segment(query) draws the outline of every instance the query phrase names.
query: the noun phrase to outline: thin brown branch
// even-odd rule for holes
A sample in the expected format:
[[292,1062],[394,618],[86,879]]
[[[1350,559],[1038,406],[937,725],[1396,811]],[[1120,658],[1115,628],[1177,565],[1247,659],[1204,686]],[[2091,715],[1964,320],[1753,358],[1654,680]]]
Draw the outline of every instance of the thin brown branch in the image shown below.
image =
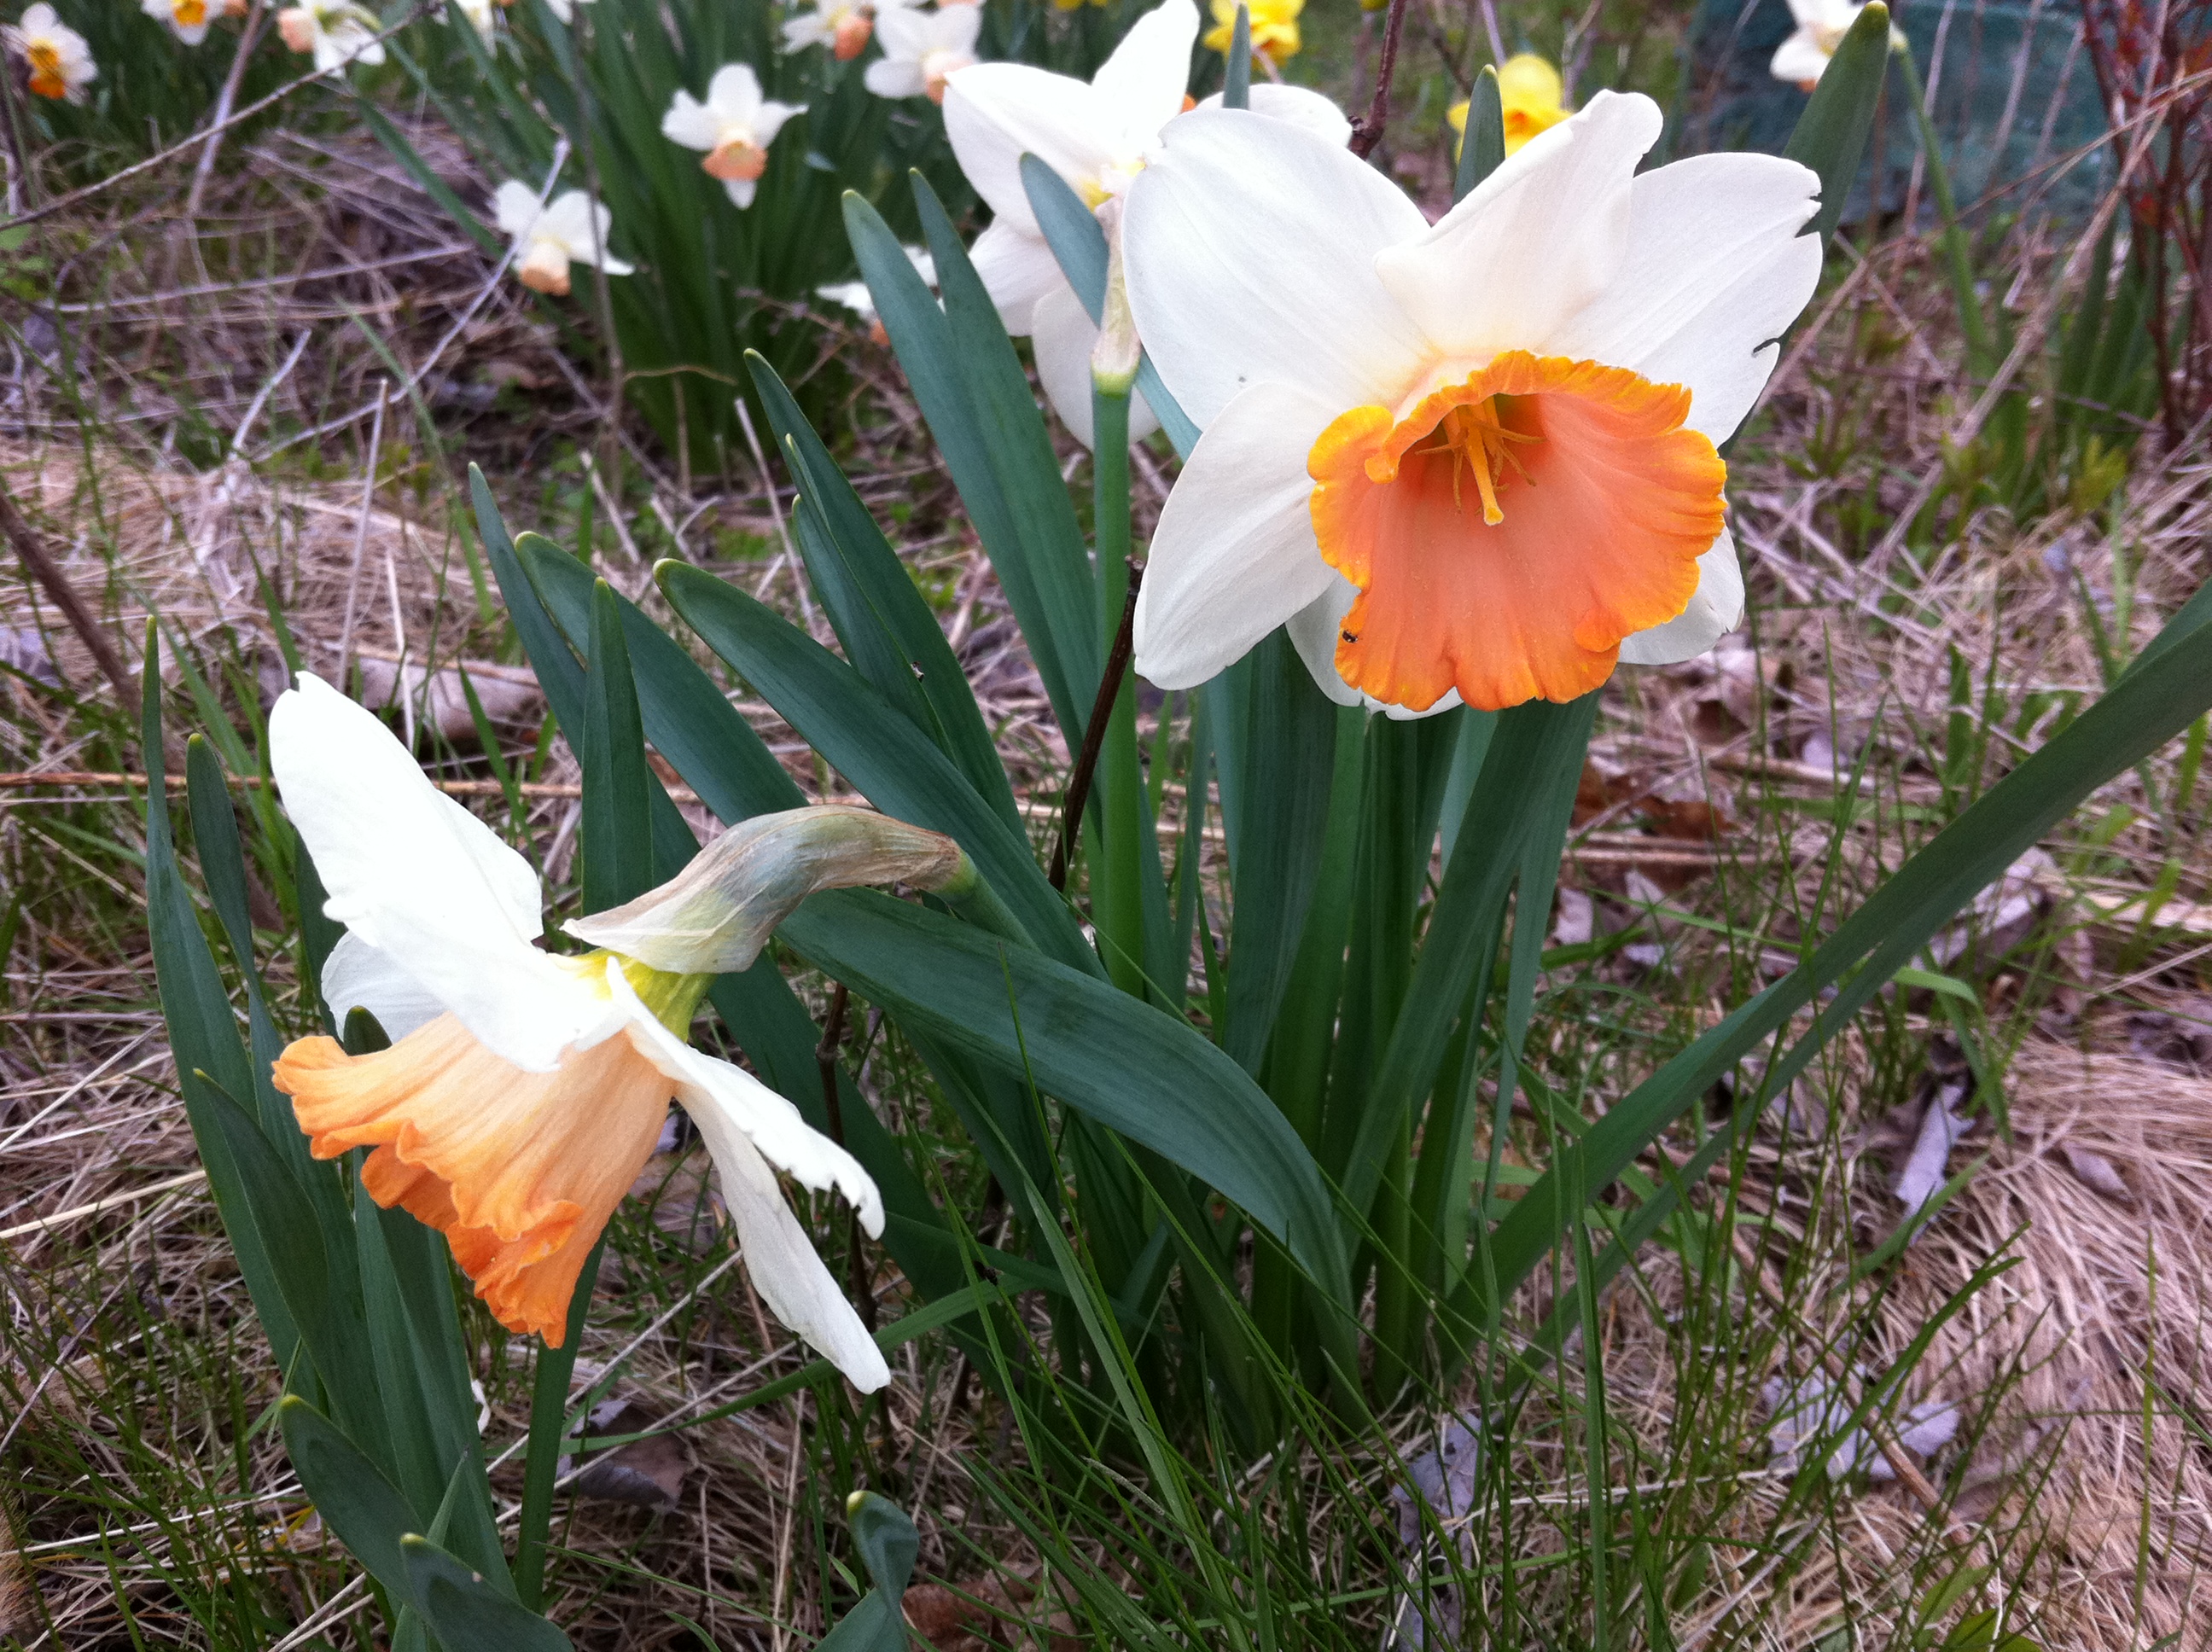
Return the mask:
[[1380,143],[1388,123],[1390,94],[1408,0],[1390,0],[1373,97],[1367,113],[1355,120],[1349,146],[1353,154],[1365,159]]
[[10,543],[27,574],[52,600],[116,691],[118,706],[127,709],[136,703],[137,684],[111,641],[47,550],[42,536],[23,516],[3,483],[0,481],[0,531]]
[[1125,605],[1086,726],[1083,744],[1069,780],[1064,819],[1048,873],[1054,890],[1065,891],[1069,861],[1079,829],[1111,713],[1133,652],[1134,616],[1143,575],[1143,564],[1133,558],[1128,563],[1130,574]]

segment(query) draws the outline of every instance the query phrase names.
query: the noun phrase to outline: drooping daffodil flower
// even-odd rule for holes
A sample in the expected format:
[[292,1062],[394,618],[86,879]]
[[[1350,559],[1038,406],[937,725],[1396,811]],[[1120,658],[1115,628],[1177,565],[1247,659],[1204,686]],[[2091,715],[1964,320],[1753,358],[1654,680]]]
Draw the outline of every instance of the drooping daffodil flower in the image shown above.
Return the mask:
[[[817,297],[848,311],[869,327],[872,338],[878,344],[888,343],[888,337],[878,315],[871,289],[864,280],[820,285],[814,289]],[[913,268],[933,289],[938,285],[933,258],[926,247],[908,244],[902,248]]]
[[707,847],[677,878],[629,903],[568,926],[599,950],[573,957],[538,951],[541,892],[529,863],[427,778],[373,714],[305,673],[270,713],[270,761],[281,795],[329,894],[325,911],[347,927],[324,968],[324,996],[336,1018],[365,1008],[394,1042],[384,1051],[354,1057],[330,1037],[303,1037],[283,1051],[273,1075],[319,1159],[366,1146],[362,1186],[381,1206],[399,1206],[446,1234],[456,1260],[503,1326],[562,1345],[581,1264],[655,1147],[672,1097],[682,1103],[709,1150],[754,1286],[772,1312],[866,1391],[889,1380],[884,1360],[784,1200],[775,1169],[810,1189],[840,1192],[872,1236],[884,1216],[877,1187],[845,1150],[807,1126],[793,1105],[743,1070],[689,1047],[692,1016],[714,975],[750,967],[776,922],[816,889],[897,880],[957,894],[974,871],[951,841],[859,809],[800,809],[741,823]]
[[[1276,66],[1303,49],[1299,21],[1305,0],[1247,0],[1249,20],[1250,42],[1254,56]],[[1209,50],[1226,57],[1233,46],[1235,18],[1239,0],[1211,0],[1210,9],[1214,26],[1206,33],[1202,44]]]
[[[1813,91],[1864,7],[1864,0],[1788,0],[1796,28],[1778,48],[1771,62],[1771,73],[1778,79],[1795,83],[1806,92]],[[1893,27],[1890,36],[1893,49],[1905,44],[1903,33]]]
[[722,182],[731,203],[741,209],[750,206],[768,161],[768,148],[786,123],[805,108],[766,99],[755,70],[747,64],[732,64],[719,69],[710,81],[705,102],[696,101],[686,90],[678,88],[661,124],[662,135],[680,145],[706,153],[702,167],[708,175]]
[[53,7],[42,0],[25,9],[18,23],[0,27],[0,43],[26,66],[27,89],[33,94],[52,100],[76,103],[84,101],[86,86],[98,76],[98,70],[85,37],[62,22]]
[[1636,175],[1663,121],[1649,98],[1601,92],[1580,114],[1532,140],[1433,226],[1385,175],[1294,125],[1206,111],[1184,117],[1131,190],[1127,214],[1129,293],[1138,326],[1165,385],[1203,432],[1161,515],[1135,616],[1136,668],[1163,688],[1202,683],[1285,622],[1311,673],[1332,699],[1412,713],[1577,698],[1606,682],[1619,662],[1662,664],[1697,655],[1739,620],[1744,588],[1723,511],[1726,469],[1716,451],[1752,406],[1776,362],[1777,338],[1809,299],[1822,264],[1819,239],[1799,233],[1817,209],[1817,176],[1793,161],[1753,154],[1705,155]]
[[502,182],[494,197],[495,227],[514,242],[517,277],[530,290],[562,297],[571,291],[570,265],[578,263],[602,269],[609,276],[632,274],[634,266],[610,256],[606,250],[611,228],[611,211],[603,203],[594,203],[582,190],[571,190],[542,205],[538,192],[518,180]]
[[287,47],[295,53],[312,54],[317,71],[326,72],[353,62],[374,67],[385,62],[384,48],[376,37],[381,27],[377,15],[349,0],[303,0],[303,3],[282,9],[276,17],[277,30]]
[[957,4],[927,12],[904,6],[879,12],[875,27],[884,55],[865,69],[864,83],[871,92],[890,100],[924,95],[941,105],[951,75],[976,63],[975,48],[983,16],[981,6]]
[[[1019,166],[1024,154],[1035,154],[1097,212],[1115,209],[1158,148],[1162,129],[1185,109],[1192,47],[1200,23],[1194,0],[1167,0],[1133,25],[1090,82],[1024,64],[998,62],[961,70],[949,82],[945,104],[945,131],[964,174],[995,216],[970,251],[973,261],[1010,335],[1031,335],[1039,378],[1059,417],[1086,447],[1092,440],[1091,357],[1099,331],[1058,264],[1031,209]],[[1350,125],[1328,98],[1301,88],[1260,84],[1250,88],[1253,112],[1302,125],[1337,146],[1348,141]],[[1158,427],[1139,395],[1130,407],[1130,440],[1138,441]]]
[[[1523,52],[1510,58],[1497,69],[1505,155],[1515,154],[1534,137],[1565,119],[1571,113],[1564,102],[1564,84],[1559,70],[1540,55]],[[1462,142],[1470,104],[1464,99],[1447,110],[1447,121],[1460,137],[1454,149]]]

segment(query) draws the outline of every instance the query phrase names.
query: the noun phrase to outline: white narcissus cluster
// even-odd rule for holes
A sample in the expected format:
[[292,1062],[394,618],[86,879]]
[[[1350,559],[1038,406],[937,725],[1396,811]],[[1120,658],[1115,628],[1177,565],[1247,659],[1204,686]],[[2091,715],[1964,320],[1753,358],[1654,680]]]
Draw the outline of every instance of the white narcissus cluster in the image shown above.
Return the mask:
[[[951,78],[945,102],[946,132],[964,173],[994,215],[970,253],[1010,334],[1032,336],[1039,379],[1061,421],[1088,447],[1092,435],[1090,360],[1098,330],[1065,278],[1030,208],[1019,167],[1024,154],[1036,155],[1095,210],[1121,199],[1158,149],[1163,131],[1188,104],[1186,88],[1200,21],[1193,0],[1169,0],[1136,22],[1089,82],[1023,64],[990,64],[962,70]],[[1253,112],[1302,126],[1324,142],[1341,147],[1350,137],[1349,124],[1329,100],[1302,88],[1261,84],[1250,88]],[[1139,396],[1131,408],[1131,439],[1140,440],[1158,427]]]
[[748,64],[732,64],[720,69],[710,81],[705,102],[696,101],[685,89],[678,88],[660,125],[663,135],[676,143],[705,153],[702,169],[723,184],[729,199],[740,209],[750,206],[768,161],[768,149],[788,119],[805,112],[805,105],[792,106],[765,98],[757,74]]
[[1202,683],[1285,623],[1316,680],[1334,699],[1408,714],[1576,698],[1604,683],[1619,662],[1662,664],[1699,654],[1740,619],[1744,588],[1724,514],[1725,467],[1716,451],[1753,405],[1777,359],[1777,339],[1810,298],[1822,264],[1819,239],[1801,234],[1818,207],[1816,174],[1775,156],[1711,154],[1637,174],[1663,122],[1650,99],[1601,92],[1578,114],[1534,138],[1433,226],[1383,174],[1299,127],[1230,112],[1194,112],[1166,129],[1164,150],[1130,186],[1126,228],[1130,297],[1139,330],[1166,386],[1203,432],[1159,520],[1135,621],[1137,670],[1164,688]]
[[950,890],[974,872],[950,840],[858,810],[799,810],[733,827],[669,884],[592,920],[622,948],[566,957],[539,950],[542,892],[528,863],[429,780],[373,714],[305,673],[270,714],[271,767],[283,802],[328,892],[325,913],[347,926],[323,969],[324,997],[337,1020],[365,1008],[392,1041],[389,1049],[353,1056],[327,1036],[296,1040],[276,1062],[275,1078],[319,1158],[369,1147],[361,1174],[368,1193],[444,1231],[458,1262],[503,1325],[562,1344],[581,1264],[655,1147],[672,1099],[682,1103],[710,1151],[750,1275],[768,1309],[866,1391],[889,1381],[884,1360],[787,1206],[775,1175],[848,1199],[871,1236],[884,1224],[878,1189],[845,1150],[808,1126],[793,1105],[739,1067],[690,1048],[690,1021],[714,973],[749,964],[774,923],[813,889],[891,879]]
[[582,190],[571,190],[542,204],[538,192],[520,181],[509,180],[500,186],[494,197],[495,227],[514,242],[517,276],[527,288],[555,296],[565,296],[571,289],[570,267],[574,263],[599,267],[610,276],[633,274],[633,265],[610,256],[606,251],[612,222],[611,211],[602,203],[594,203]]

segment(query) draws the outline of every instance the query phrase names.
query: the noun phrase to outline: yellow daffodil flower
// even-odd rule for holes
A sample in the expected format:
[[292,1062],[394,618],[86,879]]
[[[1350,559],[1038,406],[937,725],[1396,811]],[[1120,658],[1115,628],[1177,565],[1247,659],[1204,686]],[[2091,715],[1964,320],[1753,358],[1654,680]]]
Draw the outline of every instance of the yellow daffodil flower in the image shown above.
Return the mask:
[[494,197],[495,227],[514,241],[517,276],[531,290],[562,297],[571,291],[570,266],[576,263],[600,268],[610,276],[633,274],[634,266],[610,256],[606,250],[611,227],[611,211],[603,203],[593,203],[582,190],[570,190],[542,206],[537,191],[526,184],[510,179],[500,186]]
[[924,95],[939,105],[944,101],[950,76],[976,63],[975,48],[983,16],[980,5],[957,4],[927,12],[904,6],[880,13],[876,29],[884,55],[864,70],[864,83],[870,91],[890,100]]
[[62,22],[53,7],[41,1],[27,8],[15,25],[0,26],[0,43],[26,66],[28,91],[40,97],[74,103],[84,101],[84,88],[99,73],[85,37]]
[[[1564,85],[1559,71],[1547,60],[1532,52],[1513,55],[1497,69],[1506,155],[1514,155],[1533,137],[1565,120],[1571,112],[1564,103]],[[1447,110],[1447,118],[1462,144],[1469,104],[1463,100]]]
[[[1255,54],[1276,65],[1297,54],[1302,47],[1299,21],[1305,0],[1250,0],[1249,6],[1251,46]],[[1206,49],[1227,55],[1233,42],[1237,0],[1211,0],[1211,13],[1215,25],[1202,39]]]
[[[1200,26],[1194,0],[1169,0],[1137,20],[1091,82],[1023,64],[990,64],[962,70],[951,78],[945,103],[945,131],[964,173],[994,216],[971,250],[972,258],[1010,334],[1032,336],[1039,380],[1060,420],[1086,448],[1092,440],[1091,357],[1098,330],[1066,281],[1035,218],[1019,168],[1024,153],[1042,158],[1095,212],[1121,199],[1158,148],[1162,130],[1185,110],[1192,49]],[[1340,147],[1349,139],[1349,124],[1328,98],[1302,88],[1263,84],[1251,88],[1253,112],[1302,125]],[[1130,440],[1141,440],[1158,426],[1139,395],[1130,407]]]
[[768,161],[768,148],[786,123],[805,108],[765,99],[756,72],[749,64],[725,65],[712,77],[703,105],[680,88],[661,124],[662,135],[682,146],[705,152],[702,170],[723,183],[731,203],[741,209],[750,206]]
[[626,905],[570,925],[600,951],[564,957],[539,950],[540,891],[529,863],[430,782],[373,714],[305,673],[270,713],[271,765],[284,804],[329,891],[325,912],[348,926],[324,969],[325,997],[335,1017],[367,1008],[396,1042],[382,1052],[352,1057],[330,1037],[303,1037],[283,1050],[273,1073],[319,1159],[366,1146],[362,1185],[381,1206],[399,1206],[446,1234],[455,1258],[502,1325],[561,1345],[580,1266],[655,1147],[672,1097],[684,1105],[709,1150],[751,1278],[770,1310],[867,1391],[889,1380],[884,1360],[783,1200],[775,1169],[809,1188],[842,1192],[872,1235],[884,1222],[878,1191],[857,1163],[750,1074],[689,1047],[691,1017],[714,975],[750,966],[775,923],[815,889],[896,879],[950,890],[974,873],[951,841],[860,810],[799,810],[743,823],[711,845],[676,879]]
[[1818,207],[1816,174],[1790,161],[1751,154],[1708,154],[1637,175],[1663,123],[1649,98],[1601,92],[1581,112],[1532,140],[1434,225],[1380,171],[1287,124],[1199,111],[1177,122],[1130,192],[1127,217],[1130,294],[1139,329],[1167,387],[1204,431],[1159,520],[1135,617],[1137,669],[1163,688],[1204,682],[1282,623],[1330,697],[1410,714],[1578,697],[1607,681],[1619,662],[1662,664],[1699,654],[1739,620],[1744,586],[1723,515],[1725,468],[1716,450],[1753,405],[1776,361],[1776,340],[1811,296],[1822,263],[1819,239],[1800,234]]

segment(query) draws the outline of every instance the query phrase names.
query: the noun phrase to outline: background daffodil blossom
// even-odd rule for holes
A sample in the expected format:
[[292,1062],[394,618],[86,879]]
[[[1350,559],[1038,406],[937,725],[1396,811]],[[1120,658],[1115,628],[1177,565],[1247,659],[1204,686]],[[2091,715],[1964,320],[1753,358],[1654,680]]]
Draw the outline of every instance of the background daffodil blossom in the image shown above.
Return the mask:
[[[1525,52],[1510,58],[1497,69],[1505,154],[1513,155],[1534,137],[1567,118],[1571,111],[1565,106],[1563,81],[1557,68],[1538,54]],[[1459,137],[1455,145],[1455,155],[1462,142],[1470,103],[1463,99],[1447,109],[1447,120]]]
[[[1788,0],[1797,28],[1778,46],[1769,66],[1775,78],[1795,83],[1808,93],[1813,90],[1864,7],[1863,0]],[[1891,38],[1893,47],[1902,47],[1905,36],[1893,26]]]
[[725,64],[711,79],[704,103],[694,100],[687,90],[678,88],[660,125],[663,136],[683,146],[704,152],[703,170],[723,183],[731,203],[741,209],[750,206],[768,161],[768,149],[786,123],[805,109],[765,98],[757,74],[748,64]]
[[[1305,0],[1248,0],[1251,46],[1255,57],[1277,65],[1303,49],[1299,21]],[[1212,0],[1210,9],[1214,26],[1206,34],[1203,44],[1209,50],[1226,56],[1232,47],[1237,0]]]
[[496,228],[514,241],[516,275],[525,287],[555,296],[565,296],[572,288],[569,271],[572,262],[600,267],[609,276],[631,274],[635,266],[610,256],[606,250],[611,228],[611,210],[603,203],[594,203],[582,190],[571,190],[541,205],[537,191],[520,181],[502,182],[493,200]]
[[[1060,419],[1087,448],[1092,442],[1091,356],[1098,331],[1064,276],[1031,210],[1019,171],[1022,155],[1034,153],[1095,210],[1123,195],[1158,149],[1162,130],[1185,109],[1192,50],[1200,22],[1194,0],[1168,0],[1137,21],[1090,82],[1024,64],[992,63],[960,70],[949,82],[945,106],[946,133],[964,173],[994,215],[971,249],[971,258],[1010,335],[1032,335],[1039,378]],[[1252,112],[1308,127],[1324,141],[1340,146],[1349,138],[1349,124],[1329,100],[1305,88],[1263,85],[1251,88]],[[1130,409],[1130,440],[1141,440],[1158,427],[1139,395]]]
[[309,0],[279,12],[275,21],[285,46],[295,53],[311,54],[317,71],[325,72],[354,62],[374,67],[385,61],[384,46],[375,38],[380,26],[375,15],[349,0]]
[[[335,1017],[367,1008],[395,1042],[388,1050],[356,1058],[328,1037],[299,1039],[278,1059],[275,1072],[319,1158],[368,1145],[362,1183],[381,1206],[398,1205],[446,1233],[457,1260],[503,1325],[562,1344],[577,1274],[607,1219],[651,1154],[672,1097],[681,1102],[711,1151],[751,1278],[769,1309],[866,1392],[889,1381],[884,1359],[785,1203],[775,1168],[811,1189],[842,1192],[872,1236],[884,1223],[877,1187],[845,1151],[808,1127],[792,1104],[738,1067],[690,1048],[687,1029],[710,975],[668,974],[611,950],[566,957],[539,951],[540,890],[529,863],[461,806],[431,786],[410,755],[370,713],[305,672],[270,712],[270,764],[283,801],[328,892],[325,914],[348,926],[325,968],[324,995]],[[675,945],[698,946],[701,872],[659,902]],[[603,917],[635,942],[653,894]],[[756,863],[741,881],[772,897],[787,892]],[[949,848],[933,835],[883,822],[888,829]]]
[[884,55],[864,70],[863,82],[871,92],[890,100],[925,95],[936,103],[943,103],[951,76],[976,63],[975,48],[983,17],[980,6],[956,5],[925,12],[906,5],[879,11],[875,29]]
[[85,37],[62,22],[53,7],[41,0],[26,9],[18,24],[0,25],[0,42],[23,63],[27,89],[33,94],[52,100],[82,103],[87,85],[98,77],[98,70]]
[[1721,507],[1724,470],[1714,450],[1748,411],[1775,363],[1778,337],[1808,302],[1821,267],[1819,240],[1799,234],[1817,208],[1817,176],[1795,162],[1748,153],[1703,155],[1636,175],[1663,121],[1650,99],[1601,92],[1576,117],[1530,141],[1434,226],[1383,174],[1291,125],[1200,112],[1178,121],[1129,194],[1127,258],[1136,321],[1165,384],[1204,432],[1163,511],[1135,618],[1137,669],[1164,688],[1202,683],[1285,622],[1314,677],[1334,699],[1415,712],[1577,697],[1604,681],[1619,660],[1662,664],[1700,653],[1741,617],[1743,585]]

